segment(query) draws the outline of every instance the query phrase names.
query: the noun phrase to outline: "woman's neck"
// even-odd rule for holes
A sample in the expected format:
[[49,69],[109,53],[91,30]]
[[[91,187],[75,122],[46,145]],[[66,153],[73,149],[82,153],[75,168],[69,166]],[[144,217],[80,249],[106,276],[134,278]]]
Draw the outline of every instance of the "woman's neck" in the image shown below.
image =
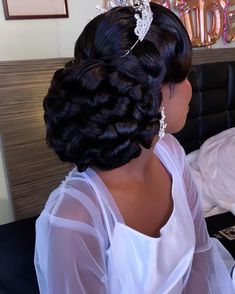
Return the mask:
[[119,188],[122,184],[125,184],[131,181],[143,182],[148,175],[150,170],[151,170],[154,155],[153,150],[158,140],[158,138],[153,141],[152,147],[149,149],[142,148],[140,156],[131,160],[130,162],[120,167],[111,170],[105,171],[94,168],[94,169],[97,173],[104,181],[104,182],[108,184],[113,185],[118,182],[118,184]]

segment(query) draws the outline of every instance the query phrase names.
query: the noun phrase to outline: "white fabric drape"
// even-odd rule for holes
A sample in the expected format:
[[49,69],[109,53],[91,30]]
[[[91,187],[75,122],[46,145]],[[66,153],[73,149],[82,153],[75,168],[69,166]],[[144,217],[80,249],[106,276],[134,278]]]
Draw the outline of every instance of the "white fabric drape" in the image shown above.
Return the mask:
[[193,152],[187,156],[197,188],[200,197],[202,201],[205,216],[209,216],[227,211],[231,211],[235,215],[235,128],[230,128],[206,140],[199,149]]
[[183,149],[172,135],[167,135],[164,139],[159,141],[155,147],[154,151],[156,155],[162,162],[172,177],[172,196],[174,204],[173,212],[165,226],[161,229],[159,238],[153,238],[145,235],[125,225],[121,215],[109,192],[100,178],[91,168],[84,173],[79,173],[75,168],[65,180],[51,195],[36,225],[36,236],[35,265],[41,294],[75,294],[79,293],[90,294],[108,293],[115,294],[128,294],[132,293],[141,294],[178,294],[182,293],[191,294],[225,294],[235,293],[230,275],[234,261],[229,253],[217,242],[208,236],[201,206],[197,193]]

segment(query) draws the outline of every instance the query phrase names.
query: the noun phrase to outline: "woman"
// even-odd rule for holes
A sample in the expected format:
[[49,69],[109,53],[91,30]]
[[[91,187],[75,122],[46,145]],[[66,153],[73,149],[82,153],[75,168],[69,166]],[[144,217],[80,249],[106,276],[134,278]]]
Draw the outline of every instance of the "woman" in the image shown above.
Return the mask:
[[[51,195],[37,222],[35,264],[41,293],[65,294],[82,293],[170,293],[174,294],[181,293],[234,293],[230,274],[234,261],[222,246],[209,238],[206,228],[201,207],[185,156],[183,149],[171,134],[180,131],[185,123],[192,92],[187,76],[191,66],[192,53],[190,40],[184,27],[176,15],[169,10],[156,4],[151,4],[151,11],[136,7],[117,7],[95,18],[87,25],[75,45],[75,60],[55,73],[47,96],[44,101],[45,118],[47,131],[47,142],[61,160],[74,163],[76,167]],[[147,13],[147,29],[144,34],[136,34],[137,21],[144,18],[143,11]],[[227,265],[223,262],[222,253],[227,259]]]

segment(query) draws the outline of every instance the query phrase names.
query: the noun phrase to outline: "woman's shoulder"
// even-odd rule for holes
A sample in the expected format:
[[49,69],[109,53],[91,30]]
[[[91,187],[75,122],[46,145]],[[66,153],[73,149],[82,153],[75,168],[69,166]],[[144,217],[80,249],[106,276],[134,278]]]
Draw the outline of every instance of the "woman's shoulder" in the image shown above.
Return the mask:
[[100,226],[101,213],[99,204],[94,191],[90,185],[87,181],[85,177],[75,169],[70,172],[57,188],[51,193],[47,201],[44,209],[41,215],[47,215],[54,222],[58,222],[58,224],[72,225],[81,224],[81,223],[86,224],[92,227]]
[[65,238],[69,244],[83,242],[87,242],[93,240],[99,240],[100,244],[106,248],[108,243],[107,233],[104,224],[101,210],[94,193],[89,184],[79,172],[73,169],[65,178],[62,182],[50,195],[42,212],[36,222],[36,236],[38,241],[37,247],[43,244],[49,243],[58,238],[63,243],[63,238]]
[[170,134],[166,134],[164,138],[163,139],[164,143],[171,147],[176,148],[182,148],[181,145],[174,135]]
[[175,164],[176,164],[178,169],[183,170],[186,163],[186,156],[185,152],[183,148],[179,142],[174,136],[170,134],[166,134],[164,138],[158,140],[154,150],[155,154],[158,154],[161,158],[164,157],[171,158],[174,163]]
[[160,148],[162,148],[168,151],[169,152],[173,153],[177,153],[179,155],[181,153],[185,154],[184,150],[179,142],[176,138],[176,137],[171,134],[166,134],[164,138],[158,140],[157,144],[156,144],[155,148],[158,148],[160,145]]

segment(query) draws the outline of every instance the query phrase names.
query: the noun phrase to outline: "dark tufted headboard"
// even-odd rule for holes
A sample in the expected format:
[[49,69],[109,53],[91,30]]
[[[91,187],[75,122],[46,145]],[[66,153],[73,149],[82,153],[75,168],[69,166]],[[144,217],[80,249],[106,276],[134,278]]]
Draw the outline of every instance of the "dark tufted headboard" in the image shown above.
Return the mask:
[[180,132],[175,135],[182,145],[187,153],[199,148],[206,139],[224,130],[235,126],[235,61],[230,62],[225,62],[196,65],[193,66],[189,79],[192,85],[193,92],[192,99],[190,103],[190,109],[185,127]]

